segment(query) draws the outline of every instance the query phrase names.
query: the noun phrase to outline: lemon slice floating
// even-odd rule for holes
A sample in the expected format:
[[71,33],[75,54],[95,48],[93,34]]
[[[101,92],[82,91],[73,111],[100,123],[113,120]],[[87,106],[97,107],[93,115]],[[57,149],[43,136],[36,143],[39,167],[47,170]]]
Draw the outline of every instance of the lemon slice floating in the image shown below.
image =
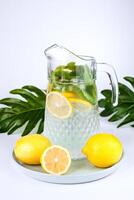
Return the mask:
[[71,103],[74,108],[80,110],[81,111],[85,111],[93,108],[93,106],[90,102],[77,98],[69,98],[70,103]]
[[58,92],[51,92],[47,95],[46,106],[47,108],[50,113],[56,117],[62,119],[69,118],[71,116],[72,112],[73,109],[71,104],[65,96]]
[[69,98],[69,101],[73,103],[80,104],[88,107],[92,107],[93,105],[87,101],[77,98]]
[[77,97],[75,93],[71,92],[63,92],[62,94],[67,98],[76,98]]
[[68,170],[71,164],[71,158],[69,153],[68,150],[62,147],[57,145],[54,145],[50,147],[45,150],[41,157],[41,165],[42,167],[47,173],[60,175],[65,174]]

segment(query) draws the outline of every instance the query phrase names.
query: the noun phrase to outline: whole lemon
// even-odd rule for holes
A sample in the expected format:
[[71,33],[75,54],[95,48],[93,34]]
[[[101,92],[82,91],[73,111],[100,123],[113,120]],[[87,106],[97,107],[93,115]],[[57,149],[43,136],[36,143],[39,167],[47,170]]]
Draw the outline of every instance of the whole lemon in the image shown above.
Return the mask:
[[96,134],[89,139],[86,144],[82,150],[82,152],[86,155],[88,160],[94,165],[101,168],[109,167],[113,165],[118,162],[121,158],[123,152],[123,148],[122,144],[119,140],[118,138],[111,134],[103,133],[99,133],[101,134]]
[[20,161],[26,164],[40,164],[40,158],[45,149],[51,146],[51,141],[50,143],[49,139],[42,135],[36,134],[32,134],[30,135],[24,136],[17,140],[17,141],[14,148],[14,153],[16,158]]

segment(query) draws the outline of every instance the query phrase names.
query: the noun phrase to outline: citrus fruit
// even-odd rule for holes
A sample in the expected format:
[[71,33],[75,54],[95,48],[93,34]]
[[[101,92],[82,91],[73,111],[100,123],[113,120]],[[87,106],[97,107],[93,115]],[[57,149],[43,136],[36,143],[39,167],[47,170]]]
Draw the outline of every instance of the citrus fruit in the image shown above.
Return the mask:
[[46,106],[49,112],[55,116],[55,117],[63,119],[70,117],[70,116],[72,113],[72,106],[71,104],[65,96],[58,92],[53,92],[55,91],[51,92],[47,95]]
[[104,168],[105,167],[109,167],[113,165],[118,162],[121,158],[123,151],[123,147],[121,143],[118,138],[111,134],[103,133],[99,133],[101,134],[96,134],[90,138],[87,142],[85,146],[82,150],[82,152],[86,155],[88,160],[94,165],[98,167]]
[[47,147],[51,146],[51,141],[50,143],[49,139],[42,135],[36,134],[32,134],[30,135],[24,136],[17,140],[17,141],[14,148],[14,153],[16,158],[20,161],[27,164],[40,164],[40,158],[42,154]]
[[69,98],[69,101],[72,103],[76,104],[80,104],[88,107],[92,107],[93,105],[87,101],[77,98]]
[[67,98],[75,98],[76,96],[76,94],[72,92],[63,92],[62,94]]
[[41,157],[41,163],[42,167],[47,173],[54,174],[59,174],[57,175],[65,174],[68,170],[71,164],[71,158],[69,153],[68,150],[62,147],[57,145],[54,145],[50,147],[45,150]]
[[77,98],[68,98],[68,99],[74,108],[79,110],[82,111],[87,111],[87,109],[92,109],[93,107],[93,106],[90,102]]

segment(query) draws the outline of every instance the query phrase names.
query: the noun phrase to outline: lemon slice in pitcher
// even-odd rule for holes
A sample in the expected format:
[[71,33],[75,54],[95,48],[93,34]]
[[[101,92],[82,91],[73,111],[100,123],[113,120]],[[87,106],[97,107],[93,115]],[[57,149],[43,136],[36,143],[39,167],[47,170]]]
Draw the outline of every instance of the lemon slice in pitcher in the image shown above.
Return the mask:
[[76,98],[77,97],[75,93],[71,92],[63,92],[62,94],[67,98]]
[[56,174],[58,175],[65,174],[67,172],[70,167],[71,163],[71,158],[69,153],[68,150],[62,147],[57,145],[54,145],[50,147],[46,150],[44,152],[41,157],[41,164],[42,168],[46,171],[45,172],[52,174]]
[[71,104],[65,96],[58,92],[51,92],[47,95],[46,106],[47,108],[50,113],[56,117],[61,119],[65,119],[70,117],[72,113],[72,111],[73,109]]
[[93,108],[94,107],[90,102],[77,98],[68,98],[70,102],[74,108],[80,111],[88,111],[88,110]]
[[78,98],[69,98],[69,100],[71,103],[80,104],[84,106],[90,107],[94,106],[89,102]]

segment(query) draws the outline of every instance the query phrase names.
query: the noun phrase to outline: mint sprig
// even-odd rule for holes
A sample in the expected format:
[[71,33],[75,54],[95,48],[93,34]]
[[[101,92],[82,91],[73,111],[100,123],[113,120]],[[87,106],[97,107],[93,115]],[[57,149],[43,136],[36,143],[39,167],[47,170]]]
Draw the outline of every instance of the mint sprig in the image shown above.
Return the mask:
[[53,71],[50,80],[51,78],[51,81],[53,89],[54,90],[61,92],[65,92],[66,91],[75,93],[77,96],[83,99],[88,101],[93,104],[96,104],[97,95],[95,94],[97,93],[96,90],[95,80],[94,79],[91,71],[87,65],[76,65],[75,62],[71,62],[66,65],[59,66]]

